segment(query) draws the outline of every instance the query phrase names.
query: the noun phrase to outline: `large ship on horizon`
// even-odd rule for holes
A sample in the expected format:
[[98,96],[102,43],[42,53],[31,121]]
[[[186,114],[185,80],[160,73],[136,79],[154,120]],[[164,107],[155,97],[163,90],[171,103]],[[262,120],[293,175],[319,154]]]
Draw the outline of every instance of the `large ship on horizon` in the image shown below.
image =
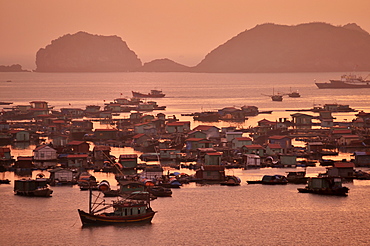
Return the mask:
[[340,80],[330,80],[330,82],[318,83],[315,82],[316,86],[320,89],[331,89],[352,88],[370,88],[370,80],[367,80],[367,77],[369,77],[369,75],[363,79],[362,76],[358,76],[353,74],[348,74],[350,75],[342,75]]
[[160,98],[165,96],[165,94],[161,91],[163,90],[151,90],[151,92],[146,94],[144,93],[133,91],[132,90],[133,97],[144,98]]

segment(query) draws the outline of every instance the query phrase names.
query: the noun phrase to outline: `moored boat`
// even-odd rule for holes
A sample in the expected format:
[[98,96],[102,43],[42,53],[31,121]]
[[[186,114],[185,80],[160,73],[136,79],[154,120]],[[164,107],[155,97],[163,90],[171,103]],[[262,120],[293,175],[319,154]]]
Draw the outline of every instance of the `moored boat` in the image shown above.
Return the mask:
[[0,179],[0,184],[10,184],[11,181],[8,179]]
[[287,177],[287,179],[289,183],[298,184],[306,184],[308,180],[308,177],[305,177],[306,173],[306,171],[291,171],[293,172],[288,172]]
[[283,100],[283,96],[278,94],[274,95],[271,96],[272,101],[282,101]]
[[150,186],[148,187],[147,188],[148,192],[155,196],[156,197],[171,197],[172,195],[172,190],[169,188],[164,187],[160,186]]
[[[133,192],[131,195],[124,199],[120,198],[108,204],[105,204],[103,199],[103,202],[96,202],[92,203],[92,192],[90,189],[89,208],[89,212],[85,212],[82,210],[78,209],[78,211],[81,221],[84,226],[89,225],[96,225],[119,224],[149,223],[150,223],[156,212],[152,210],[150,205],[149,192]],[[108,210],[111,208],[114,210],[110,212]],[[100,197],[98,195],[97,199]]]
[[229,175],[225,177],[226,180],[220,183],[221,185],[234,186],[239,186],[241,182],[241,179],[238,177],[231,175]]
[[14,194],[17,195],[27,196],[46,197],[50,197],[53,192],[54,191],[50,189],[48,185],[48,180],[43,178],[44,179],[27,179],[15,180],[14,189]]
[[258,184],[275,185],[284,185],[288,183],[288,181],[286,177],[282,175],[264,175],[262,179],[262,180],[251,181],[247,181],[248,184]]
[[97,182],[95,177],[87,173],[88,174],[81,175],[78,180],[77,183],[80,188],[80,190],[87,190],[89,189],[98,190],[98,182]]
[[306,187],[302,188],[298,188],[299,193],[311,193],[325,195],[346,196],[348,195],[349,188],[342,186],[342,178],[338,177],[312,177],[308,179],[308,184]]
[[288,94],[289,97],[296,98],[302,96],[298,93],[300,92],[292,92]]

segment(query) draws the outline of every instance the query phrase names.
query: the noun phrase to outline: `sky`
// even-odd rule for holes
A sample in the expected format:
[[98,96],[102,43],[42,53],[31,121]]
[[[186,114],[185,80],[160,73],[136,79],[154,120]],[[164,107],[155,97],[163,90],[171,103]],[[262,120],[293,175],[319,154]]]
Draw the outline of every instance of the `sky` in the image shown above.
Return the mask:
[[35,69],[36,52],[64,34],[73,34],[80,31],[101,35],[115,35],[120,37],[127,43],[128,47],[136,53],[143,63],[156,59],[167,58],[184,65],[195,66],[210,52],[233,37],[260,24],[271,23],[286,25],[297,25],[302,23],[319,22],[329,23],[335,26],[340,26],[350,23],[355,23],[370,33],[370,0],[364,0],[193,0],[45,0],[0,0],[0,65],[21,64],[24,69]]

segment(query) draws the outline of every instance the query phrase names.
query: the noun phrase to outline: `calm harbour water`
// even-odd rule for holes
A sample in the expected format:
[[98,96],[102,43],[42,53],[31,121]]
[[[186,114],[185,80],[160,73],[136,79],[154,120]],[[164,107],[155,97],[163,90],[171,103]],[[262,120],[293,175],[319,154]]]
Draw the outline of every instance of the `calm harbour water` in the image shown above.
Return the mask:
[[[227,170],[227,174],[233,174],[242,178],[242,185],[238,187],[227,187],[216,185],[199,186],[193,183],[186,185],[180,189],[173,189],[173,198],[158,198],[152,202],[152,208],[158,212],[150,225],[134,226],[111,226],[82,228],[77,212],[78,208],[86,210],[88,206],[88,194],[77,187],[53,187],[54,192],[51,198],[32,198],[13,195],[13,180],[21,178],[10,172],[0,173],[1,178],[8,178],[12,180],[11,185],[0,185],[0,215],[2,219],[0,230],[0,245],[145,245],[333,245],[369,245],[370,217],[370,181],[360,180],[345,184],[350,188],[349,197],[331,197],[298,193],[297,188],[304,185],[267,186],[259,185],[248,185],[245,181],[259,179],[265,174],[284,174],[289,171],[301,169],[276,169],[269,168],[257,170]],[[89,73],[85,74],[73,73],[58,74],[38,73],[0,73],[0,101],[12,101],[15,105],[28,103],[34,100],[44,100],[57,109],[64,107],[84,107],[91,104],[101,105],[118,97],[131,96],[131,90],[147,92],[151,89],[161,89],[167,94],[165,98],[157,99],[158,104],[168,106],[164,114],[175,115],[182,120],[191,120],[191,117],[180,117],[181,113],[218,109],[229,106],[256,105],[261,110],[273,110],[272,115],[262,115],[248,119],[242,126],[256,125],[257,121],[263,118],[274,120],[280,117],[290,118],[291,113],[284,109],[310,108],[315,104],[336,103],[347,104],[358,110],[370,111],[370,90],[318,90],[314,84],[314,79],[320,82],[339,77],[341,73],[250,74],[202,74],[180,73]],[[284,98],[283,102],[272,102],[270,98],[261,94],[272,94],[272,90],[279,92],[300,91],[301,98]],[[12,149],[12,155],[31,155],[33,146]],[[115,184],[113,175],[102,173],[94,173],[98,180],[106,179]],[[309,177],[325,171],[324,167],[311,167],[307,169]],[[354,113],[333,114],[339,120],[352,120]],[[133,153],[131,148],[115,148],[112,154]],[[219,126],[227,126],[233,123],[223,123],[213,124]],[[200,122],[192,122],[192,127],[196,126]],[[180,170],[180,172],[193,173],[188,170]],[[38,172],[33,172],[33,179]]]

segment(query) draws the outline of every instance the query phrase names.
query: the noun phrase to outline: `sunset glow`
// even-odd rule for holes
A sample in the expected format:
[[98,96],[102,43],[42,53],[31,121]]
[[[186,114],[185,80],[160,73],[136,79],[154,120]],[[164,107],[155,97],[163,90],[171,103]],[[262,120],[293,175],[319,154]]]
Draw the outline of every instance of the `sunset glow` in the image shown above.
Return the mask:
[[38,49],[46,46],[53,40],[68,33],[72,34],[82,30],[92,34],[107,35],[116,35],[122,38],[144,63],[159,58],[168,58],[185,65],[192,66],[196,65],[212,50],[236,35],[259,24],[270,22],[275,24],[294,25],[311,22],[325,22],[334,25],[344,25],[348,23],[355,23],[365,30],[370,32],[370,24],[367,9],[370,9],[370,2],[362,0],[314,1],[299,1],[289,0],[267,1],[242,1],[238,0],[224,1],[213,1],[209,0],[199,1],[126,1],[73,1],[69,0],[61,1],[35,0],[24,1],[16,0],[10,1],[0,0],[0,16],[1,20],[0,31],[1,35],[0,44],[0,64],[7,65],[18,63],[29,69],[35,69],[35,55]]

